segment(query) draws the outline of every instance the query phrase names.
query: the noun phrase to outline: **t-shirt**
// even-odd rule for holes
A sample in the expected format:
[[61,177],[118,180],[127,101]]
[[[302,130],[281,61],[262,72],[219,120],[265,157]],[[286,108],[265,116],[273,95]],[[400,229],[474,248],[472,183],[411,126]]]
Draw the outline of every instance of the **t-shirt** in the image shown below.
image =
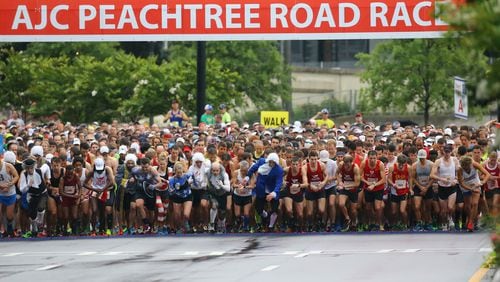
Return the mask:
[[222,116],[222,122],[226,124],[229,124],[231,121],[231,117],[229,113],[227,112],[225,112]]
[[200,121],[208,125],[213,125],[215,124],[215,120],[214,115],[210,114],[206,114],[206,113],[201,116]]
[[327,120],[322,119],[318,119],[317,121],[316,119],[316,123],[318,127],[320,127],[325,124],[326,124],[328,128],[333,128],[335,125],[334,121],[330,119],[325,119]]

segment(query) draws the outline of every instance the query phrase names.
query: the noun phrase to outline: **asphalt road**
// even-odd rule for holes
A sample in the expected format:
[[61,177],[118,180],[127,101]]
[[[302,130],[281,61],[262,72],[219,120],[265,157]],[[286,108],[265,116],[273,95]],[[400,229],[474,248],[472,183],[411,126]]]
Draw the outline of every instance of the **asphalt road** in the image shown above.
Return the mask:
[[204,236],[132,237],[88,239],[27,240],[0,241],[0,281],[196,281],[307,281],[312,279],[319,281],[467,281],[479,267],[492,248],[487,233],[461,234],[438,234],[338,234],[249,236],[227,235]]

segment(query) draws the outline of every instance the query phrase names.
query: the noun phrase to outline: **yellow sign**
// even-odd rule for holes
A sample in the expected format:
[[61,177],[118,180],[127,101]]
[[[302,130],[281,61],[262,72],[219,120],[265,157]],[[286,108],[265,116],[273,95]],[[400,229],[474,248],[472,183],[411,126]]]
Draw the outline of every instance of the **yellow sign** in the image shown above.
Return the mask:
[[261,124],[266,128],[276,128],[289,124],[289,113],[286,111],[261,111]]

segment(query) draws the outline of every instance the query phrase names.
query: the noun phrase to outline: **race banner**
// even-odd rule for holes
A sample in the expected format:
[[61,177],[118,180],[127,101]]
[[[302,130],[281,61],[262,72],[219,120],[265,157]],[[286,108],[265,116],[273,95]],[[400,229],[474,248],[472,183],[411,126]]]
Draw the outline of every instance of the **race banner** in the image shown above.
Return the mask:
[[0,5],[0,41],[8,42],[37,41],[195,41],[230,40],[359,39],[415,38],[429,38],[440,37],[447,29],[446,23],[435,17],[436,11],[436,1],[409,0],[394,1],[352,0],[326,1],[322,0],[166,0],[45,0],[5,0]]
[[468,119],[468,101],[467,97],[466,84],[465,80],[459,77],[454,77],[454,113],[456,118],[467,119]]

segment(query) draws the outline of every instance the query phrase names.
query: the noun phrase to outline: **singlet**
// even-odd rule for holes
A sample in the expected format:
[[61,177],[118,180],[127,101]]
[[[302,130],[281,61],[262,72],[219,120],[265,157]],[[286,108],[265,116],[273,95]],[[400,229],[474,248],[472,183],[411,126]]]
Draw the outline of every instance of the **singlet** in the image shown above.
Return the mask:
[[[0,177],[0,182],[9,182],[12,180],[12,176],[8,173],[6,168],[7,166],[5,162],[1,162]],[[13,185],[6,191],[0,191],[0,196],[11,196],[15,194],[16,194],[16,190],[15,185]]]
[[95,171],[93,172],[92,183],[92,187],[97,190],[103,190],[105,189],[107,185],[107,181],[108,177],[107,176],[106,169],[104,169],[103,172],[99,173]]
[[[468,174],[462,167],[461,170],[462,170],[463,182],[468,186],[469,186],[480,183],[480,180],[479,175],[476,168],[472,165],[470,172]],[[461,189],[463,192],[468,191],[470,191],[461,187]]]
[[[455,165],[454,158],[450,158],[450,164],[448,165],[445,164],[444,159],[441,159],[439,167],[439,171],[438,171],[440,178],[448,178],[448,177],[452,180],[456,179],[456,169]],[[438,182],[439,186],[444,187],[450,187],[452,186],[452,182],[448,181],[443,181],[439,180]]]
[[400,170],[398,164],[394,164],[393,166],[392,181],[395,185],[392,187],[391,192],[394,196],[395,195],[399,196],[408,194],[409,190],[409,177],[408,164],[404,164],[402,170]]
[[431,161],[427,160],[426,161],[424,166],[423,166],[419,163],[421,162],[417,162],[416,167],[416,178],[419,184],[423,185],[425,186],[429,184],[430,180],[430,175],[432,167],[431,165]]
[[312,171],[310,164],[311,163],[307,163],[307,176],[310,185],[319,185],[324,179],[324,177],[322,169],[319,161],[317,161],[316,164],[317,167],[316,171]]
[[490,191],[495,189],[499,189],[500,185],[500,178],[496,180],[491,178],[500,176],[500,167],[498,164],[498,162],[496,162],[494,167],[489,167],[488,162],[485,162],[483,166],[490,174],[491,175],[490,180],[487,181],[484,186],[486,191]]
[[351,166],[352,167],[348,170],[346,170],[344,165],[340,168],[340,172],[342,180],[343,184],[344,182],[344,189],[350,190],[355,189],[357,189],[357,187],[352,187],[346,188],[345,186],[350,185],[351,185],[355,182],[354,169],[354,163],[352,163]]
[[[59,188],[59,184],[61,179],[63,178],[64,174],[64,169],[62,168],[60,168],[59,173],[59,177],[55,177],[53,171],[51,171],[51,175],[50,182],[51,187]],[[52,195],[51,189],[48,190],[49,195]]]
[[[175,112],[172,110],[170,110],[170,117],[169,122],[174,124],[177,123],[179,127],[182,127],[183,118],[182,117],[182,112],[183,111],[179,110],[176,112]],[[181,117],[176,116],[176,114],[181,114]]]
[[[337,165],[336,161],[330,160],[329,160],[325,163],[327,174],[328,178],[329,177],[333,175],[334,177],[338,168],[337,169]],[[325,190],[331,189],[331,188],[336,186],[337,184],[336,178],[335,178],[332,180],[327,182],[325,186]]]
[[[238,196],[243,197],[251,196],[252,194],[252,189],[244,188],[243,191],[243,193],[239,193],[241,192],[237,190],[239,189],[233,189],[233,193]],[[236,174],[237,183],[242,183],[242,182],[245,177],[246,176],[241,175],[241,171],[239,170],[237,170],[236,172],[237,176]]]
[[286,176],[286,188],[290,194],[295,195],[299,195],[299,197],[302,193],[302,189],[300,189],[300,187],[296,189],[291,189],[291,185],[294,184],[302,184],[303,180],[302,174],[302,170],[300,168],[299,170],[297,174],[298,175],[293,175],[292,169],[289,169],[289,170]]
[[[382,176],[380,172],[380,166],[383,165],[380,160],[377,160],[376,163],[375,168],[370,168],[368,158],[365,162],[364,171],[362,172],[365,180],[369,182],[377,182],[381,180]],[[385,186],[385,184],[381,184],[374,187],[373,192],[378,191],[384,190]],[[365,182],[364,188],[367,190],[368,186]]]
[[73,195],[77,194],[78,191],[77,188],[78,181],[80,181],[77,176],[73,176],[69,177],[65,175],[63,179],[64,179],[64,185],[63,190],[65,194],[69,195]]
[[196,190],[206,190],[206,181],[205,166],[203,163],[202,166],[198,168],[196,165],[192,165],[189,169],[189,174],[190,172],[193,176],[194,180],[192,184],[191,185],[191,189]]

